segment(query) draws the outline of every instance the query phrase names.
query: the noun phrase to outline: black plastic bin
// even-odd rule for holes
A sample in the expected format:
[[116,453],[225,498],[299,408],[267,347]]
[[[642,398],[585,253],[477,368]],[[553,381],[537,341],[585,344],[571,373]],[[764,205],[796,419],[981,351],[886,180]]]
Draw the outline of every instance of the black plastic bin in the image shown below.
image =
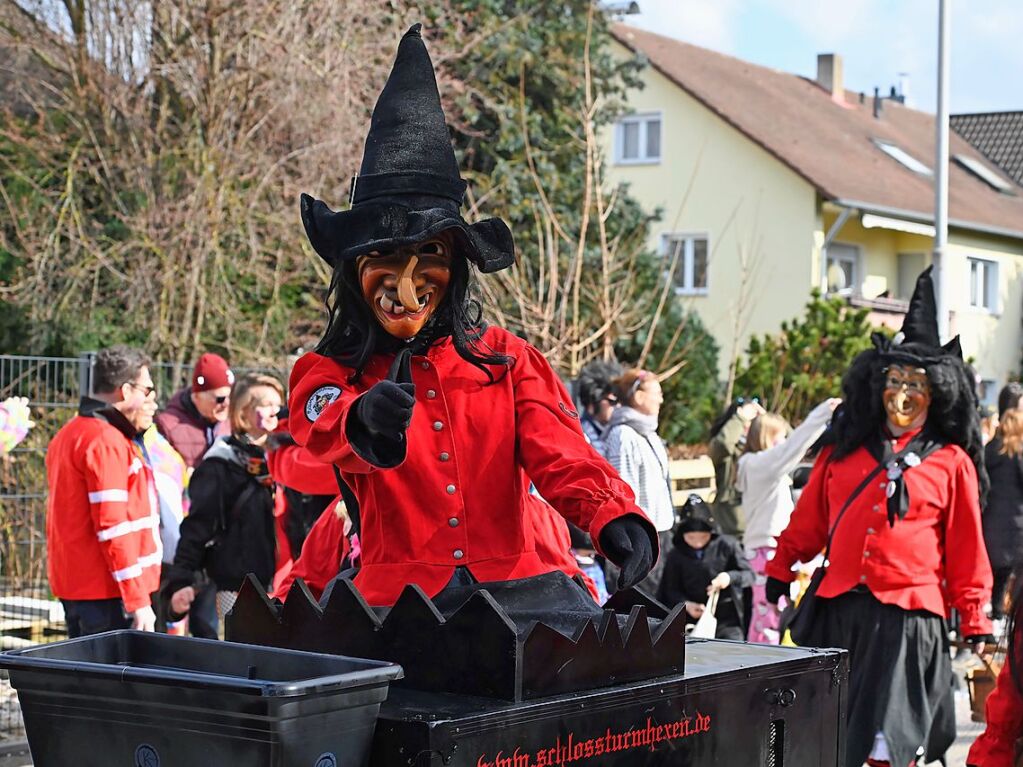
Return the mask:
[[12,685],[17,689],[35,767],[196,767],[237,765],[247,767],[360,767],[366,764],[381,702],[385,700],[390,681],[402,677],[401,666],[377,661],[133,631],[117,631],[0,654],[0,667],[9,669]]

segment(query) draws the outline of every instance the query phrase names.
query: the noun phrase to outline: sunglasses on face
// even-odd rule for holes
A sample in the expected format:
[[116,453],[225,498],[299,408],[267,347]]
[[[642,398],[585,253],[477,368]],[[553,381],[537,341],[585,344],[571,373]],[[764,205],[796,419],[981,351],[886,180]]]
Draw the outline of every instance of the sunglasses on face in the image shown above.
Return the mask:
[[144,393],[144,396],[148,398],[151,395],[155,395],[157,391],[155,385],[144,385],[133,382],[128,382],[128,385],[135,389]]

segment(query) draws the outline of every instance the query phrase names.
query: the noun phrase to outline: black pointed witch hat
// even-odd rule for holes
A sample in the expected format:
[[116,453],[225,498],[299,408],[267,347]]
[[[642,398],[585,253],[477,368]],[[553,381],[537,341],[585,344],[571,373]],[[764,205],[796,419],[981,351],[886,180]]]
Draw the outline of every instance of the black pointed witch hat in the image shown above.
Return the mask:
[[958,335],[945,345],[941,345],[937,319],[937,307],[932,276],[933,266],[928,266],[918,277],[901,330],[892,340],[878,333],[873,334],[872,339],[876,348],[887,361],[911,364],[926,364],[948,356],[962,359],[962,351]]
[[460,176],[440,100],[433,65],[421,35],[421,24],[414,24],[401,39],[392,71],[374,109],[360,172],[352,181],[349,210],[333,212],[326,204],[305,194],[301,195],[301,215],[308,238],[319,255],[333,266],[364,253],[387,250],[425,240],[447,229],[453,229],[461,242],[461,252],[483,272],[495,272],[514,263],[513,235],[502,220],[494,218],[468,225],[459,212],[467,184]]

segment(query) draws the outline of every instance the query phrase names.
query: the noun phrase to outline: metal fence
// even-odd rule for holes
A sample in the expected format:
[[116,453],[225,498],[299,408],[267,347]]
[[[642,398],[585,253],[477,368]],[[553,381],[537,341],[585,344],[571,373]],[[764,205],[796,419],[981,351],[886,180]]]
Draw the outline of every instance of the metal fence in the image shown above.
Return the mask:
[[[45,465],[46,447],[58,429],[74,415],[82,395],[90,392],[95,354],[86,353],[74,358],[0,355],[0,400],[13,396],[23,396],[29,399],[35,426],[23,442],[8,455],[0,458],[0,649],[10,649],[63,638],[66,634],[62,607],[50,594],[46,572],[45,522],[47,487]],[[0,675],[0,749],[7,741],[20,739],[24,736],[15,694]],[[166,363],[154,363],[150,370],[162,404],[190,381],[190,367]],[[259,367],[259,371],[283,377],[284,365],[278,371]],[[249,368],[234,368],[237,373],[248,372]]]

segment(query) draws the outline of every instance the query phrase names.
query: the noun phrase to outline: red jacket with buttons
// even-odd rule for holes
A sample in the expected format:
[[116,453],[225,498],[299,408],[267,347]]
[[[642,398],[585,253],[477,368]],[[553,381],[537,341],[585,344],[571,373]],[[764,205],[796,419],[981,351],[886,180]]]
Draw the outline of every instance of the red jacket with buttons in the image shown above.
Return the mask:
[[66,600],[92,600],[121,598],[128,613],[150,605],[150,594],[158,589],[163,551],[159,535],[159,509],[151,470],[146,466],[129,436],[127,420],[113,409],[101,409],[102,403],[84,400],[83,411],[59,430],[47,448],[46,463],[49,490],[46,525],[48,574],[53,595]]
[[[301,577],[313,595],[319,599],[326,586],[338,573],[343,560],[350,550],[348,538],[344,534],[344,523],[335,510],[335,503],[340,502],[340,497],[323,512],[311,529],[302,549],[301,555],[291,568],[276,581],[271,596],[285,600],[295,579]],[[567,524],[545,503],[536,498],[537,503],[528,506],[532,513],[537,553],[543,561],[564,572],[571,578],[580,577],[591,596],[597,601],[597,586],[579,567],[570,550],[571,542]]]
[[[992,575],[982,535],[977,474],[971,459],[959,446],[946,445],[903,474],[911,503],[907,516],[890,527],[887,519],[884,471],[858,495],[844,515],[833,538],[828,570],[817,592],[820,597],[836,597],[864,583],[879,601],[909,610],[925,610],[944,617],[952,606],[960,612],[963,636],[990,634],[993,629],[984,608],[990,602]],[[820,455],[766,571],[768,576],[787,582],[793,580],[792,566],[797,562],[808,562],[824,549],[829,531],[845,501],[877,463],[865,446],[840,460],[829,460],[830,448]],[[903,449],[915,433],[907,433],[895,442],[894,451]]]
[[624,482],[584,438],[570,396],[540,351],[501,328],[488,328],[483,340],[492,350],[515,358],[509,370],[494,367],[495,383],[457,354],[449,337],[411,360],[416,399],[404,459],[394,468],[378,468],[359,455],[345,434],[348,415],[358,397],[387,374],[394,355],[374,355],[357,384],[348,383],[354,371],[330,358],[309,352],[298,361],[291,375],[290,422],[293,437],[319,459],[336,464],[360,501],[362,562],[356,583],[370,605],[392,605],[406,584],[416,583],[431,597],[443,589],[457,566],[466,566],[479,581],[511,580],[557,570],[538,556],[534,530],[527,512],[530,478],[544,498],[567,519],[589,531],[595,543],[608,521],[632,514],[645,521],[656,552],[656,534]]

